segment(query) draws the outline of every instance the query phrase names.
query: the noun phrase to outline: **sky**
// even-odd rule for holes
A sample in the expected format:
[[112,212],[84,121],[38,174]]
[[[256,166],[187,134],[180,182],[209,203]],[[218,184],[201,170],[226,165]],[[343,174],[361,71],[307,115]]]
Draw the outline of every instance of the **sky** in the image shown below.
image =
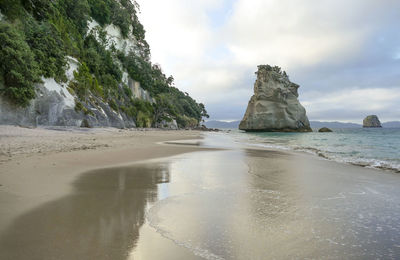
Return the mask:
[[299,84],[299,100],[306,109],[309,120],[353,122],[360,123],[366,115],[375,114],[384,122],[389,121],[400,120],[400,0],[210,0],[138,0],[140,7],[140,19],[146,31],[146,38],[151,48],[152,62],[160,64],[167,75],[173,75],[176,87],[190,94],[196,101],[204,103],[212,120],[240,120],[244,114],[253,90],[257,65],[264,64],[277,65],[287,72],[292,82]]

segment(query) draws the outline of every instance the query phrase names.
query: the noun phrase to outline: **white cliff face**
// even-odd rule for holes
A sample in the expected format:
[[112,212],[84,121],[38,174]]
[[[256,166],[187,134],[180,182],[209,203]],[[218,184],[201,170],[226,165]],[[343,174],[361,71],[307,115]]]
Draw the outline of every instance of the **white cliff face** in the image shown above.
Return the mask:
[[[64,106],[68,108],[74,108],[75,106],[75,98],[67,89],[67,87],[70,81],[74,79],[74,74],[73,76],[74,71],[77,71],[79,64],[78,60],[72,57],[68,56],[66,57],[67,61],[67,67],[68,69],[66,70],[67,82],[63,83],[59,83],[54,80],[54,78],[42,78],[44,88],[45,87],[49,92],[53,91],[60,95],[61,99],[58,105],[58,106],[61,110]],[[38,94],[41,95],[43,94]]]
[[122,82],[126,85],[130,84],[129,83],[129,76],[127,72],[125,71],[123,71],[122,76]]
[[[116,49],[123,52],[127,54],[132,51],[134,52],[138,52],[137,46],[137,42],[135,38],[131,32],[133,28],[130,28],[128,37],[124,38],[121,33],[120,29],[116,26],[112,24],[105,26],[104,30],[106,33],[106,40],[107,38],[106,48],[109,49],[113,44]],[[149,93],[141,87],[140,83],[130,78],[126,70],[125,70],[120,63],[120,68],[123,72],[122,77],[122,83],[126,84],[132,91],[133,97],[147,101],[151,103],[155,103],[155,99],[151,97]],[[98,41],[100,41],[99,37],[98,30],[101,30],[101,26],[94,20],[88,21],[88,34],[92,33]]]
[[80,65],[78,60],[76,58],[69,56],[66,57],[67,61],[67,66],[68,68],[65,73],[67,73],[66,74],[68,81],[69,82],[74,79],[74,75],[73,73],[78,70],[79,65]]
[[129,78],[128,84],[127,84],[131,90],[134,98],[136,98],[152,103],[152,104],[155,103],[155,99],[151,97],[151,96],[148,91],[147,91],[140,87],[140,83],[136,81]]
[[254,94],[250,100],[244,117],[239,126],[239,129],[247,131],[297,131],[304,132],[311,131],[310,125],[304,107],[298,102],[298,85],[290,82],[286,74],[275,68],[265,65],[258,66],[257,79],[254,85]]
[[74,96],[72,96],[66,88],[66,84],[62,84],[58,83],[52,78],[42,78],[43,84],[44,87],[49,91],[53,91],[60,95],[62,99],[59,105],[68,107],[69,108],[74,108],[75,106],[75,100]]
[[[132,51],[136,53],[138,52],[137,47],[137,42],[135,38],[132,33],[132,28],[130,27],[128,36],[126,38],[122,36],[120,28],[112,24],[108,24],[104,29],[106,33],[106,49],[110,49],[112,45],[118,50],[123,52],[127,54]],[[94,20],[88,21],[88,27],[87,34],[93,34],[99,42],[99,36],[98,31],[101,30],[101,26]]]
[[[105,31],[107,32],[108,39],[108,43],[110,47],[114,45],[116,49],[122,51],[126,54],[127,54],[131,51],[135,52],[137,44],[137,42],[134,36],[130,33],[129,34],[127,38],[123,38],[121,34],[120,29],[116,26],[112,24],[109,25],[105,27]],[[130,32],[132,31],[132,28],[130,28]]]

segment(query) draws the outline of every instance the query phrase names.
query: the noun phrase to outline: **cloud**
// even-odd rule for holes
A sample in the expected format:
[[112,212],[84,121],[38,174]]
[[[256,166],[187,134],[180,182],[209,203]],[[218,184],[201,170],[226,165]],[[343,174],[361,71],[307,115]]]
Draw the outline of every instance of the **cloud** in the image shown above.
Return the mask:
[[[139,2],[142,8],[140,18],[146,30],[146,38],[151,47],[153,62],[160,63],[166,74],[174,76],[177,87],[187,92],[198,101],[205,103],[212,119],[238,119],[242,117],[248,101],[253,92],[254,74],[257,64],[267,64],[278,65],[287,71],[293,81],[300,84],[300,98],[307,102],[308,115],[322,117],[329,114],[330,119],[348,119],[360,114],[350,105],[343,106],[355,113],[351,116],[338,110],[334,103],[353,102],[345,97],[345,91],[353,91],[357,85],[359,98],[371,101],[357,104],[361,112],[362,105],[368,105],[368,109],[376,106],[379,111],[395,111],[399,106],[394,102],[382,109],[378,99],[370,99],[368,95],[375,95],[370,89],[388,89],[400,87],[399,55],[400,37],[400,17],[396,11],[400,9],[400,2],[396,0],[335,0],[251,0],[204,0],[200,1],[176,0],[163,1],[155,0],[146,0]],[[340,98],[325,103],[321,101],[320,95]]]
[[387,10],[395,5],[395,1],[386,1],[366,0],[338,1],[324,0],[315,1],[311,0],[294,1],[290,0],[254,0],[250,1],[240,0],[235,3],[233,14],[227,25],[227,44],[238,62],[250,65],[265,63],[272,63],[288,69],[300,66],[311,66],[327,61],[343,62],[361,54],[363,44],[379,27],[381,22],[386,20]]
[[366,115],[373,114],[377,114],[384,121],[398,120],[400,117],[400,108],[397,103],[400,99],[400,94],[398,86],[393,88],[368,88],[364,89],[356,88],[341,90],[323,94],[320,92],[310,92],[303,96],[301,102],[308,112],[308,117],[312,120],[332,120],[355,121],[363,119]]

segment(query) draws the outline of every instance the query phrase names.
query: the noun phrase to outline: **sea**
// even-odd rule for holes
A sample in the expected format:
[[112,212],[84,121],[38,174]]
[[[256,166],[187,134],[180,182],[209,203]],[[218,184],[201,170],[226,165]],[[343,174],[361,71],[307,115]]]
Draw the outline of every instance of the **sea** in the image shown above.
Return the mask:
[[234,129],[228,130],[231,135],[239,142],[252,146],[309,153],[328,160],[357,165],[370,168],[374,168],[388,170],[400,173],[400,128],[346,128],[342,129],[332,129],[334,132],[320,133],[314,128],[314,132],[304,133],[288,133],[266,132],[246,132]]

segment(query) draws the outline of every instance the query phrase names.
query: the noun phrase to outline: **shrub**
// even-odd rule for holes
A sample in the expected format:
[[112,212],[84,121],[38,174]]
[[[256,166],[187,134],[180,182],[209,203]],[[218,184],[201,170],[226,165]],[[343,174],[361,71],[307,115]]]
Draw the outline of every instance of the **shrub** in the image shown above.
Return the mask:
[[12,101],[21,106],[27,106],[31,99],[35,98],[35,91],[34,84],[40,82],[40,71],[34,57],[33,53],[25,41],[23,35],[10,24],[5,22],[0,22],[0,41],[1,45],[0,54],[0,72],[3,76],[5,88],[0,91]]
[[37,61],[42,75],[47,78],[52,77],[60,81],[66,81],[65,70],[66,63],[65,56],[66,54],[63,42],[60,34],[55,27],[55,26],[47,22],[38,23],[32,18],[27,17],[24,23],[24,28],[26,41],[35,55]]

